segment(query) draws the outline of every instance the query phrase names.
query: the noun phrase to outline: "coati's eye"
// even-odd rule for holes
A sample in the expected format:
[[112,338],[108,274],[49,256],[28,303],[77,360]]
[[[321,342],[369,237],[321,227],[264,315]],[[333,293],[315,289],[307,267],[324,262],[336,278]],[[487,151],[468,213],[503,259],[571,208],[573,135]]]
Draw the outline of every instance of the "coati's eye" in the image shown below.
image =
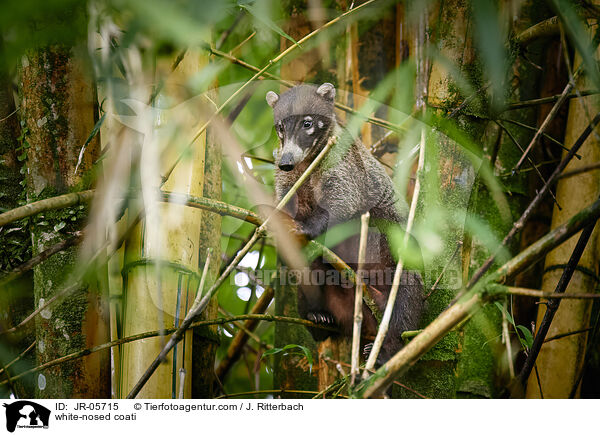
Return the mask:
[[313,123],[312,120],[304,120],[303,123],[303,128],[307,129],[312,127]]

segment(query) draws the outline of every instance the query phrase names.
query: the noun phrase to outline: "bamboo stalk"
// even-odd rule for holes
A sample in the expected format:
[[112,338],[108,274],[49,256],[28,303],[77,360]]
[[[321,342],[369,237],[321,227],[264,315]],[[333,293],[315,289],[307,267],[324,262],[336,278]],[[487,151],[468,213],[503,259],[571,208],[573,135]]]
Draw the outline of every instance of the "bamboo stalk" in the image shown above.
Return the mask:
[[190,326],[193,319],[203,311],[222,283],[235,267],[249,251],[257,240],[265,235],[267,224],[273,215],[283,209],[298,189],[311,174],[325,157],[336,142],[338,138],[332,135],[325,146],[275,208],[275,213],[270,216],[254,231],[253,235],[246,245],[238,252],[233,260],[208,291],[195,307],[190,311],[181,325],[171,336],[169,340],[158,355],[143,374],[127,396],[127,398],[135,398],[139,392],[169,353],[172,348],[182,339],[185,332]]
[[[197,287],[201,269],[200,252],[202,213],[200,209],[188,207],[181,208],[174,202],[162,202],[155,187],[159,181],[158,172],[161,165],[173,161],[171,155],[178,155],[179,148],[165,141],[162,154],[157,150],[158,141],[163,141],[160,126],[150,114],[146,113],[138,119],[145,133],[142,146],[142,160],[156,167],[156,171],[142,171],[141,192],[144,204],[145,218],[136,228],[126,243],[123,270],[124,281],[123,300],[123,335],[130,335],[150,329],[176,327],[180,325],[194,301],[194,291]],[[172,66],[172,57],[157,58],[156,75],[162,78],[163,85],[153,91],[157,97],[166,96],[177,101],[185,101],[188,97],[184,84],[207,64],[208,58],[200,50],[187,50],[175,70]],[[161,367],[142,393],[145,398],[177,398],[181,387],[180,369],[191,374],[192,362],[192,331],[188,331],[183,339],[182,345],[176,347],[170,357],[169,362]],[[202,134],[197,137],[197,144],[179,164],[162,186],[164,189],[184,192],[191,195],[199,196],[203,194],[205,175],[206,135]],[[120,354],[120,397],[129,391],[163,346],[165,340],[163,336],[142,343],[136,342],[122,346]],[[167,140],[185,142],[198,119],[191,111],[180,113],[169,111],[161,114],[161,122],[174,123],[181,133]],[[185,376],[184,397],[191,398],[191,377]]]
[[[526,397],[533,398],[540,397],[541,390],[546,398],[568,398],[574,384],[586,362],[586,348],[589,344],[587,337],[583,335],[573,336],[563,340],[541,345],[543,334],[554,335],[569,331],[584,329],[590,325],[592,306],[591,300],[581,299],[549,299],[547,303],[538,305],[534,345],[528,354],[530,361],[526,361],[525,370],[531,371],[531,365],[535,364],[537,373],[527,380],[523,377],[529,373],[523,371],[519,379],[527,384]],[[565,274],[570,271],[569,265],[579,255],[578,267],[596,269],[598,263],[597,242],[597,233],[592,234],[584,251],[581,245],[588,230],[584,230],[581,234],[580,243],[573,239],[549,253],[545,260],[546,271],[543,276],[541,290],[548,291],[565,291],[561,287],[569,283],[569,293],[591,293],[596,290],[597,284],[594,279],[578,269],[570,276]],[[552,216],[552,227],[559,225],[584,205],[600,197],[600,178],[598,172],[588,172],[586,166],[596,164],[600,159],[600,138],[595,130],[580,149],[582,160],[570,162],[566,170],[574,170],[583,169],[576,178],[570,177],[560,179],[556,187],[556,194],[563,208],[554,208]],[[597,110],[600,101],[596,96],[571,100],[565,132],[565,142],[571,141],[585,125],[590,122],[590,114]],[[571,60],[565,46],[567,37],[561,30],[563,53],[571,81],[577,80],[571,73]],[[587,74],[577,81],[577,87],[586,88],[595,87],[594,80]],[[573,64],[573,68],[580,68],[585,63],[577,52]],[[561,271],[552,266],[569,264]],[[594,40],[591,32],[588,37]],[[556,373],[562,373],[557,378]]]
[[352,342],[351,361],[351,376],[350,385],[354,386],[356,376],[359,375],[359,357],[361,330],[363,318],[362,307],[363,307],[362,294],[362,269],[364,265],[367,241],[369,219],[370,215],[368,211],[361,216],[361,226],[359,246],[356,284],[355,287],[354,322]]

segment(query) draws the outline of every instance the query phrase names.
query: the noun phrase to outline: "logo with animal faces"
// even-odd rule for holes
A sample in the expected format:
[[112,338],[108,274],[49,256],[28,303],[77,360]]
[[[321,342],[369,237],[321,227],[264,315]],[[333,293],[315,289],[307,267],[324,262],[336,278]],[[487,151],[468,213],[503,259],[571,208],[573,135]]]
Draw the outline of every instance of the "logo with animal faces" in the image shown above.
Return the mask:
[[22,400],[7,404],[2,404],[5,408],[6,422],[6,427],[9,432],[14,432],[16,428],[25,428],[29,429],[34,428],[48,428],[51,411],[43,406],[31,401]]

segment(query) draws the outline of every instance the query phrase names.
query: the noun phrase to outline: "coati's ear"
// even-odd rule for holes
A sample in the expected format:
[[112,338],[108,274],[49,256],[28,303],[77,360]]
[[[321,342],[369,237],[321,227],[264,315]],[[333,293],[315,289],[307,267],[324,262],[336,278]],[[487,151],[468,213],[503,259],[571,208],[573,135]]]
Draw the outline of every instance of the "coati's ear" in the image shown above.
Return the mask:
[[277,102],[279,98],[279,95],[272,91],[268,91],[266,95],[266,100],[269,105],[273,108],[274,108],[274,106]]
[[334,85],[330,83],[325,83],[321,85],[320,85],[318,89],[317,90],[317,94],[318,94],[325,99],[331,101],[333,101],[335,97],[336,93]]

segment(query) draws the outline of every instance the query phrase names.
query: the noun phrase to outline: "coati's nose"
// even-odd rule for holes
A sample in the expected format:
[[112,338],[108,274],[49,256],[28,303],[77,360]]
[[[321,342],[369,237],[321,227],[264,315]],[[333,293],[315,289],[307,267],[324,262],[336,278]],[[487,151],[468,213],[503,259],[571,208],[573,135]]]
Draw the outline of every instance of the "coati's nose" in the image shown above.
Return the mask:
[[292,156],[290,153],[286,153],[284,154],[283,154],[278,165],[280,169],[287,172],[287,171],[291,171],[294,167],[292,160]]

